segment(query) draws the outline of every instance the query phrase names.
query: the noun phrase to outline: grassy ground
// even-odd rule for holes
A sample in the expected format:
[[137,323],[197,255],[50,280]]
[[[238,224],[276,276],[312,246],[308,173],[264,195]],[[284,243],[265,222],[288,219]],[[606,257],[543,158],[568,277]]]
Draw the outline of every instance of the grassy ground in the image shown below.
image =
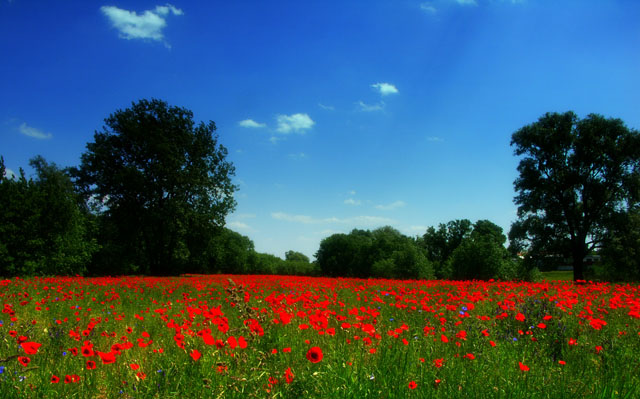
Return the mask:
[[573,279],[573,271],[549,271],[547,272],[541,272],[543,281],[544,280],[551,281],[572,281]]
[[364,280],[258,276],[205,276],[185,278],[37,279],[0,282],[0,398],[303,398],[422,398],[439,397],[502,398],[634,398],[640,396],[640,305],[638,287],[603,284],[479,282]]

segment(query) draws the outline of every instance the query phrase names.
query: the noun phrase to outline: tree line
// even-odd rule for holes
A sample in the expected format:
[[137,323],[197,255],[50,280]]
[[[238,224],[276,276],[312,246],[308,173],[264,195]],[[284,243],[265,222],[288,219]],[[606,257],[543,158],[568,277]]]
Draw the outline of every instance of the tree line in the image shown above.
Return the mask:
[[[29,162],[36,175],[28,179],[21,168],[17,176],[8,176],[0,156],[0,276],[33,275],[113,275],[128,274],[173,275],[188,273],[228,273],[283,274],[419,279],[535,279],[537,271],[555,267],[560,260],[572,263],[575,279],[595,276],[615,280],[640,278],[640,139],[637,131],[627,128],[622,121],[593,114],[582,120],[572,113],[550,113],[513,133],[511,143],[520,159],[515,187],[519,215],[508,233],[509,243],[501,227],[487,220],[454,220],[428,228],[422,236],[410,237],[387,225],[370,231],[355,229],[348,234],[334,234],[322,240],[313,262],[300,252],[288,251],[284,258],[257,252],[251,239],[225,227],[225,217],[235,209],[234,165],[227,160],[227,149],[219,143],[214,121],[195,123],[191,111],[155,99],[140,101],[107,117],[103,129],[96,131],[77,167],[61,168],[38,155]],[[592,270],[585,267],[584,257],[596,252],[601,260]]]

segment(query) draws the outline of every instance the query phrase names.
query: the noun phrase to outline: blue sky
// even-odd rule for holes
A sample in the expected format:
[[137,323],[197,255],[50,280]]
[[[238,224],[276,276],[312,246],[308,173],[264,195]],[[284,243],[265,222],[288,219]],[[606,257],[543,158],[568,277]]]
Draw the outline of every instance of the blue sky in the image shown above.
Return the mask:
[[156,98],[193,110],[196,121],[216,121],[220,138],[236,168],[237,210],[226,219],[228,227],[252,238],[257,250],[283,256],[288,249],[314,255],[321,239],[333,233],[391,225],[409,236],[422,235],[427,227],[459,218],[492,220],[507,231],[515,216],[513,183],[518,161],[509,145],[511,133],[548,112],[575,111],[581,118],[592,112],[621,119],[630,127],[640,129],[640,2],[619,0],[547,1],[543,0],[249,1],[174,2],[138,1],[70,1],[0,0],[0,153],[11,171],[28,166],[28,160],[38,154],[62,167],[75,165],[107,115],[142,98]]

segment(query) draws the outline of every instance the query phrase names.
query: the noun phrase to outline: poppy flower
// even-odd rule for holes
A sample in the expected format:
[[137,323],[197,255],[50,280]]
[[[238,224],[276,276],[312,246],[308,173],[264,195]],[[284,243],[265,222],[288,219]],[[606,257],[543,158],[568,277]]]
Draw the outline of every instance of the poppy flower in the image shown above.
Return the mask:
[[308,352],[307,351],[306,357],[309,361],[313,363],[317,363],[321,361],[323,357],[323,354],[321,348],[317,347],[311,347]]
[[285,370],[285,379],[287,384],[289,384],[293,381],[294,377],[293,372],[292,374],[291,369],[290,367]]
[[201,357],[202,356],[200,352],[196,349],[194,349],[191,353],[190,355],[191,357],[194,361],[198,361]]
[[525,372],[530,370],[530,368],[522,363],[523,362],[519,362],[519,366],[520,370],[525,371]]
[[417,386],[417,385],[415,381],[410,381],[408,385],[408,388],[412,390],[414,390]]
[[103,363],[104,364],[108,364],[115,363],[115,354],[112,352],[104,352],[96,351],[96,352],[101,359]]
[[25,368],[30,363],[31,359],[28,357],[19,356],[18,359],[18,360]]
[[525,320],[525,316],[521,313],[520,312],[516,314],[515,318],[517,321],[524,322]]
[[137,364],[130,364],[130,368],[135,371],[139,369],[141,367]]
[[50,381],[52,383],[59,383],[60,380],[58,376],[54,375],[52,375]]
[[66,384],[68,384],[72,382],[72,377],[69,375],[65,375],[64,382]]
[[243,336],[239,336],[238,339],[238,344],[241,349],[243,349],[247,347],[247,343],[244,337]]
[[96,368],[96,365],[95,361],[89,360],[86,363],[86,369],[88,370],[92,370]]
[[135,375],[140,379],[142,380],[146,379],[146,374],[143,372],[139,372]]
[[41,345],[40,343],[32,342],[24,342],[20,345],[24,350],[26,354],[32,355],[37,353],[38,350]]
[[227,338],[227,342],[231,349],[235,349],[237,347],[238,343],[235,337],[234,336],[230,336]]

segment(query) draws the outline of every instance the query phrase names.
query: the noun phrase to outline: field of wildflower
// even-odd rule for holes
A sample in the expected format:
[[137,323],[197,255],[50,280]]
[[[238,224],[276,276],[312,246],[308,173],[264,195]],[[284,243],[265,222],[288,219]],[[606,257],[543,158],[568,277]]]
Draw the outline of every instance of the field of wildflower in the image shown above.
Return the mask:
[[16,279],[0,281],[0,398],[8,398],[353,398],[376,397],[389,398],[469,397],[474,398],[636,398],[640,396],[640,286],[603,283],[544,282],[420,281],[338,279],[282,276],[217,276],[87,278],[75,277]]

